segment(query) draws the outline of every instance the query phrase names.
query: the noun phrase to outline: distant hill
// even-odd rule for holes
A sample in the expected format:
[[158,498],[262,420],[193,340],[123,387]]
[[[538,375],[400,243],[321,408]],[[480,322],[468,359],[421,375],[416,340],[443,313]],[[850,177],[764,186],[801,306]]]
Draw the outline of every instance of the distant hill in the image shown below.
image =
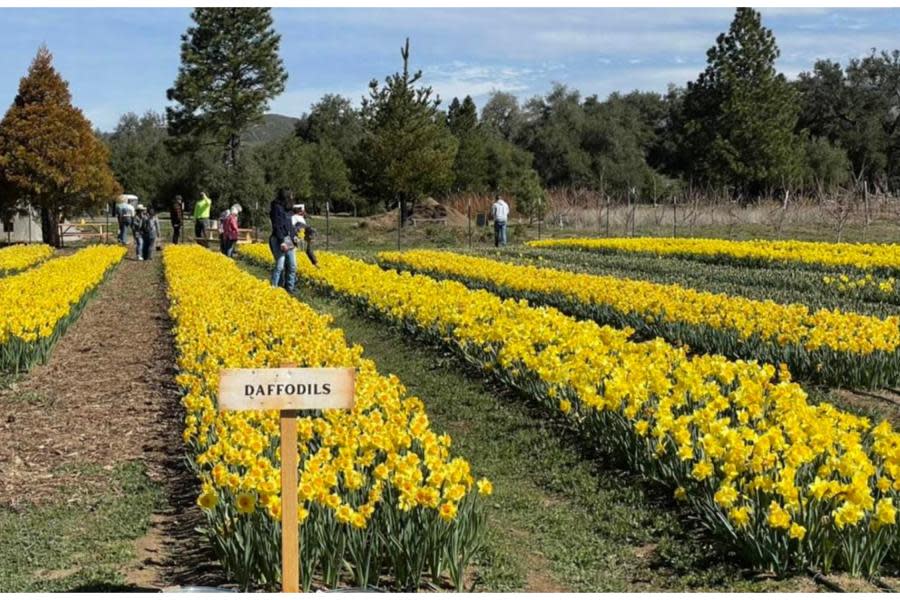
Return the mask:
[[249,145],[260,144],[278,140],[293,134],[295,126],[299,119],[283,115],[271,113],[264,115],[262,122],[254,126],[245,132],[241,137],[241,141]]

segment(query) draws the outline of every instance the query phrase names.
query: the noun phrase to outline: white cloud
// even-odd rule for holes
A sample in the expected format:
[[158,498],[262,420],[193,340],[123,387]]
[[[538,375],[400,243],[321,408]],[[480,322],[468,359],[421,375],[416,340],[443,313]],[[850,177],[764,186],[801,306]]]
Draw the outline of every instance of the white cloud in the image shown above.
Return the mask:
[[525,67],[516,67],[505,65],[476,65],[456,60],[447,65],[434,65],[423,69],[423,82],[430,86],[439,94],[443,101],[447,102],[454,97],[463,97],[467,95],[477,98],[485,96],[493,91],[503,91],[512,93],[523,92],[531,88],[533,81],[544,78],[552,69]]

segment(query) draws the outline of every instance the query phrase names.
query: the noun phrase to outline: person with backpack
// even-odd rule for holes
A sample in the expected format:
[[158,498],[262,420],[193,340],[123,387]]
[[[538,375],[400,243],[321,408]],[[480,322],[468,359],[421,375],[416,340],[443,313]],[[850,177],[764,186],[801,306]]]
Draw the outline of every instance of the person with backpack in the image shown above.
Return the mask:
[[146,215],[141,224],[143,259],[148,261],[152,259],[153,251],[159,238],[160,228],[158,217],[156,216],[155,212],[152,208],[147,211]]
[[144,260],[143,246],[144,238],[143,234],[144,222],[147,218],[146,209],[142,204],[138,204],[135,209],[135,215],[132,220],[131,224],[132,230],[135,240],[135,247],[137,260],[141,261]]

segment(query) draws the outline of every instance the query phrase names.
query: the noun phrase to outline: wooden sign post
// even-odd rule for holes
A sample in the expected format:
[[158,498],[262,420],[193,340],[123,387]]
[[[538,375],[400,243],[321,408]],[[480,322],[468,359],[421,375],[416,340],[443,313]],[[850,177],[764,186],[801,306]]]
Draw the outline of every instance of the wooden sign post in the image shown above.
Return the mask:
[[286,364],[282,369],[223,369],[220,374],[218,401],[220,410],[280,410],[281,460],[282,551],[282,592],[300,592],[300,581],[298,502],[297,497],[298,479],[297,417],[300,410],[352,409],[354,402],[355,370],[351,368],[295,368]]

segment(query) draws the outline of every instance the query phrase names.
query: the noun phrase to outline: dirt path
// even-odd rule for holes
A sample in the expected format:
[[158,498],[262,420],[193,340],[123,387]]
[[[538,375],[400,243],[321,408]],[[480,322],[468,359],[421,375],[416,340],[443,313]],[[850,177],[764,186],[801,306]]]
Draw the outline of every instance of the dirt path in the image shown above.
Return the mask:
[[152,515],[148,534],[136,542],[134,564],[122,565],[125,581],[136,588],[156,588],[173,585],[206,585],[219,583],[221,578],[210,562],[202,537],[193,530],[203,517],[194,505],[194,478],[182,465],[181,410],[175,382],[175,360],[160,260],[156,258],[152,263],[136,262],[130,252],[54,349],[48,364],[38,367],[0,395],[0,504],[13,508],[21,502],[37,503],[63,500],[72,503],[102,483],[104,474],[127,462],[138,461],[144,464],[149,479],[161,488],[163,499]]

